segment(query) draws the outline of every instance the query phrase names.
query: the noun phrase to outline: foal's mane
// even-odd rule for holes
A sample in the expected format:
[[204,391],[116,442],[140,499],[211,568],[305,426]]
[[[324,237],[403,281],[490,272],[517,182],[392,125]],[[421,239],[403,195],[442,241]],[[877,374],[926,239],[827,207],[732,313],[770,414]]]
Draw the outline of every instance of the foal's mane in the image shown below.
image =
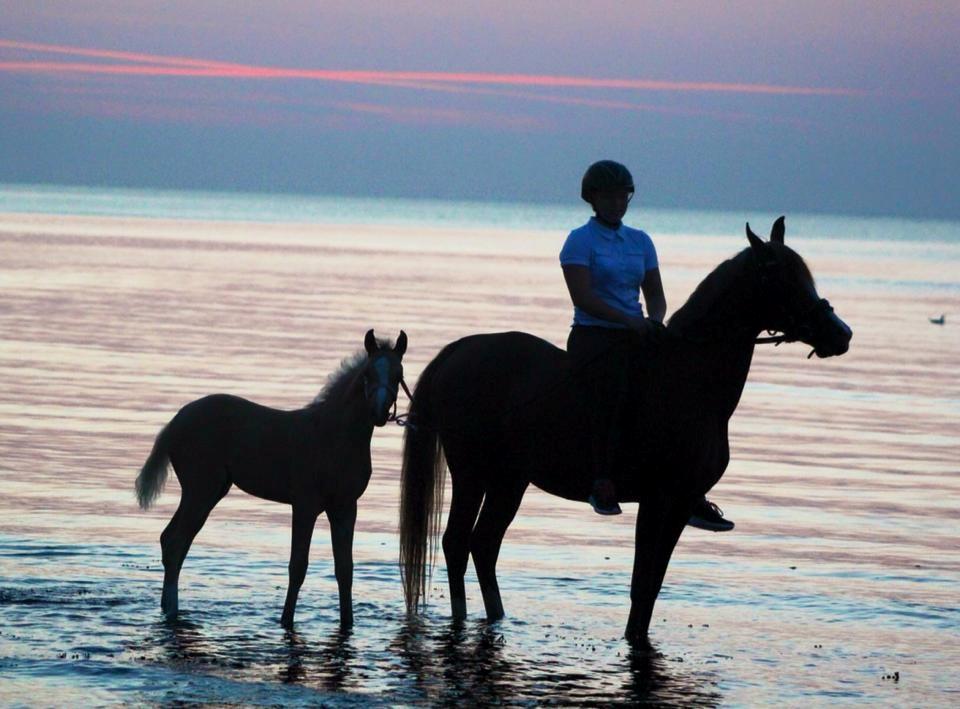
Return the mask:
[[[736,255],[719,264],[697,287],[685,303],[673,315],[667,322],[671,329],[683,336],[695,328],[725,327],[728,316],[746,305],[743,300],[751,295],[752,287],[741,287],[739,291],[740,297],[731,297],[737,284],[741,283],[747,273],[754,274],[750,270],[754,258],[751,247],[746,247]],[[791,249],[779,243],[764,244],[764,249],[771,249],[783,269],[800,280],[813,283],[813,277],[803,259]]]
[[[329,375],[322,389],[309,404],[308,408],[317,407],[329,401],[339,401],[348,393],[358,375],[365,365],[368,355],[365,349],[361,349],[342,360],[339,367]],[[393,344],[390,340],[377,338],[377,345],[379,349],[392,349]]]

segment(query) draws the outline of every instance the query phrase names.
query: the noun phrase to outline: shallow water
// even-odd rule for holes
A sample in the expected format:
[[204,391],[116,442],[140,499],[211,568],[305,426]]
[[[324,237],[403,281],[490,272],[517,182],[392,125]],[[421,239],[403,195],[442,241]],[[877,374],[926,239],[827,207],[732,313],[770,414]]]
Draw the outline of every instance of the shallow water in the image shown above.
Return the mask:
[[[643,702],[693,705],[830,702],[943,705],[960,702],[960,543],[956,501],[960,492],[960,386],[955,373],[960,347],[960,241],[938,236],[928,241],[830,240],[830,221],[788,240],[809,262],[821,291],[856,332],[849,355],[833,360],[807,360],[803,345],[760,348],[731,431],[732,463],[711,496],[738,525],[730,535],[688,530],[680,541],[654,614],[654,655],[634,655],[621,637],[629,605],[633,509],[612,520],[531,489],[507,536],[498,569],[508,618],[485,624],[476,581],[468,571],[468,621],[450,624],[442,562],[436,567],[429,611],[414,624],[403,615],[395,535],[401,431],[395,427],[375,432],[373,481],[360,503],[355,549],[355,628],[340,633],[327,525],[319,520],[294,634],[278,626],[286,581],[290,510],[234,491],[217,507],[188,555],[180,585],[181,618],[166,624],[158,611],[162,575],[157,537],[178,503],[176,479],[149,513],[137,510],[131,484],[158,430],[184,402],[213,391],[233,392],[278,408],[298,408],[310,400],[342,358],[358,349],[368,326],[393,337],[403,327],[411,339],[405,366],[410,383],[444,343],[468,333],[521,328],[560,344],[565,339],[569,307],[555,258],[563,233],[475,226],[229,223],[8,213],[0,216],[0,696],[6,705],[209,702],[240,704],[600,703]],[[656,235],[672,310],[714,265],[744,245],[734,222],[729,236]],[[946,326],[931,325],[926,318],[947,312]]]

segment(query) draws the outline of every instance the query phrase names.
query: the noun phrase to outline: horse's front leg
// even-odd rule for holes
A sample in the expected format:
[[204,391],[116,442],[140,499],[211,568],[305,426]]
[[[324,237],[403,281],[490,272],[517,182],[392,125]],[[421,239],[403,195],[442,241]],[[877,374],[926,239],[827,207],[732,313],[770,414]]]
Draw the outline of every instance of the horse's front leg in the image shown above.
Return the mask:
[[355,500],[326,511],[330,525],[335,567],[335,573],[338,586],[341,628],[349,628],[353,624],[352,601],[352,582],[353,570],[352,549],[357,510],[357,504]]
[[633,644],[644,646],[649,644],[648,634],[653,608],[661,588],[672,552],[683,530],[689,515],[689,506],[685,500],[676,500],[660,491],[641,500],[637,517],[635,544],[635,557],[631,587],[631,608],[624,637]]
[[309,551],[314,527],[319,511],[310,507],[294,505],[293,510],[292,539],[289,567],[289,584],[280,624],[287,628],[292,627],[295,610],[300,589],[305,578],[309,557]]

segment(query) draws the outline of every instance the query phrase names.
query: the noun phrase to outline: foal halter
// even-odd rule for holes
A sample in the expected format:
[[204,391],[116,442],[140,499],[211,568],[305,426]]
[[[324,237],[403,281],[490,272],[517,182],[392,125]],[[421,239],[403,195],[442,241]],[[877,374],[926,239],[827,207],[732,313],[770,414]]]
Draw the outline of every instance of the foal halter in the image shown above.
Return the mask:
[[[402,426],[406,425],[407,414],[397,414],[398,386],[392,386],[388,383],[371,385],[368,375],[364,375],[363,381],[365,398],[369,399],[371,395],[371,391],[382,389],[386,390],[393,400],[392,410],[387,418],[387,422],[394,422]],[[401,373],[398,384],[403,390],[409,399],[412,400],[412,395]]]
[[[392,412],[388,415],[387,422],[393,422],[402,427],[410,426],[413,429],[413,423],[408,421],[409,413],[401,414],[397,415],[397,399],[395,396],[394,400]],[[412,401],[413,397],[404,379],[401,377],[399,383],[406,395],[408,400]]]

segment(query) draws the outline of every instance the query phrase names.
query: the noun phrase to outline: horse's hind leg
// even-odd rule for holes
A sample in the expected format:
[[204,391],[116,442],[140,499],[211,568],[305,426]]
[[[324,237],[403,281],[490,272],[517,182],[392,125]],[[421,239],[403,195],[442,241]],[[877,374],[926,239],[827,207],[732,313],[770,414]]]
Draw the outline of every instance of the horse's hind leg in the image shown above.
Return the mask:
[[164,569],[164,581],[161,599],[161,610],[167,617],[176,616],[178,603],[177,592],[177,579],[179,572],[179,568],[174,572],[174,560],[177,555],[176,550],[177,528],[183,517],[184,502],[181,496],[181,502],[170,521],[161,534],[160,539],[162,558]]
[[456,473],[451,465],[452,496],[447,524],[443,537],[442,542],[448,577],[452,617],[457,621],[467,617],[464,578],[469,557],[471,533],[483,499],[483,488],[471,477]]
[[511,481],[493,489],[488,488],[478,520],[470,539],[470,546],[483,598],[488,620],[498,620],[504,616],[504,612],[496,576],[496,565],[502,540],[520,505],[527,483],[518,483]]
[[203,526],[211,510],[228,491],[231,484],[225,473],[217,486],[208,483],[201,488],[192,483],[186,476],[178,474],[182,487],[181,501],[172,519],[162,533],[160,537],[164,570],[164,581],[161,602],[162,612],[168,617],[175,617],[178,611],[178,585],[179,575],[186,555],[196,535]]

